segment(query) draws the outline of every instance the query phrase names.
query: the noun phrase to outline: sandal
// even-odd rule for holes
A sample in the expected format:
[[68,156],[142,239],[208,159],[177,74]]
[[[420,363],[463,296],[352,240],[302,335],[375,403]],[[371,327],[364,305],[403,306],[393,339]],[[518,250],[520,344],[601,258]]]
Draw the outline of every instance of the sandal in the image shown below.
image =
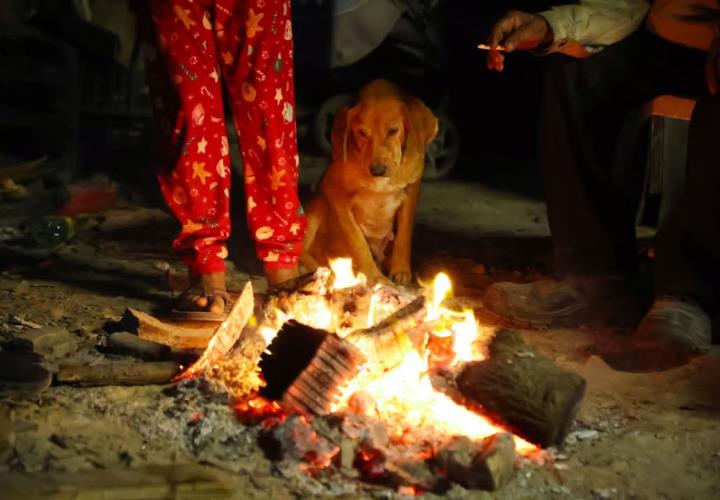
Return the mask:
[[[230,302],[230,294],[223,288],[199,283],[195,286],[189,288],[183,292],[176,302],[176,307],[172,309],[171,313],[174,319],[194,321],[221,322],[227,317],[227,306]],[[225,310],[221,313],[212,312],[207,310],[199,309],[191,309],[192,305],[190,297],[205,297],[208,301],[208,306],[216,299],[222,299]],[[182,303],[183,307],[178,306]]]

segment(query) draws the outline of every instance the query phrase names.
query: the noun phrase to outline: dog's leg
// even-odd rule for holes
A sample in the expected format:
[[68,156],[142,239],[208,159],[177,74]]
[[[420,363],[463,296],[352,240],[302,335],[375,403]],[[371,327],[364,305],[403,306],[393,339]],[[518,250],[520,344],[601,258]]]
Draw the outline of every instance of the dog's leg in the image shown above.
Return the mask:
[[326,218],[326,204],[320,204],[321,200],[317,199],[311,202],[307,209],[306,214],[307,225],[303,245],[303,251],[300,258],[300,262],[307,272],[314,272],[320,265],[316,258],[310,253],[317,234],[318,229]]
[[375,262],[372,254],[361,228],[358,224],[353,215],[350,207],[344,197],[340,196],[336,197],[329,193],[325,193],[329,202],[329,206],[336,216],[339,229],[345,238],[355,267],[367,277],[370,282],[374,282],[386,280]]
[[389,275],[392,280],[401,285],[408,285],[412,281],[411,258],[411,251],[414,220],[418,202],[420,190],[420,182],[419,180],[405,188],[407,197],[398,210],[397,215],[397,232],[390,256]]

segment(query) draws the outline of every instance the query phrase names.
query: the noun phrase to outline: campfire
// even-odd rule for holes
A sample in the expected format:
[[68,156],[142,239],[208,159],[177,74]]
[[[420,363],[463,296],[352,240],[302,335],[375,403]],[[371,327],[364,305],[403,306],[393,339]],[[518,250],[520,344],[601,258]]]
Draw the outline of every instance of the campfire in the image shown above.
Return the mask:
[[339,259],[310,275],[304,276],[272,292],[255,316],[252,290],[249,284],[235,303],[226,321],[220,325],[201,358],[179,377],[186,378],[201,374],[234,397],[239,416],[246,422],[261,422],[280,459],[294,459],[301,469],[313,474],[356,471],[363,479],[418,491],[444,491],[453,481],[469,488],[496,489],[511,477],[517,457],[542,455],[541,447],[562,443],[584,394],[584,380],[556,366],[524,343],[517,333],[480,325],[472,309],[452,306],[450,278],[442,272],[416,293],[385,284],[369,285],[362,274],[354,275],[350,259]]

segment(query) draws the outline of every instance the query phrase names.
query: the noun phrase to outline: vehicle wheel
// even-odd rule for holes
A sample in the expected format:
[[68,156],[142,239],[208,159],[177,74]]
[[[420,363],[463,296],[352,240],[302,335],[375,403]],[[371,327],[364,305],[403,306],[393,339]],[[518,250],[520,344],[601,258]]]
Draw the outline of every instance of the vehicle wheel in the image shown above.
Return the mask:
[[459,133],[456,125],[451,119],[444,115],[438,113],[438,133],[435,139],[426,149],[423,179],[428,180],[434,180],[443,178],[448,176],[455,166],[458,158],[459,150]]
[[330,155],[332,151],[331,134],[334,117],[343,107],[352,101],[352,96],[345,94],[339,94],[326,99],[322,104],[315,115],[313,126],[313,138],[315,143],[321,150],[325,154]]

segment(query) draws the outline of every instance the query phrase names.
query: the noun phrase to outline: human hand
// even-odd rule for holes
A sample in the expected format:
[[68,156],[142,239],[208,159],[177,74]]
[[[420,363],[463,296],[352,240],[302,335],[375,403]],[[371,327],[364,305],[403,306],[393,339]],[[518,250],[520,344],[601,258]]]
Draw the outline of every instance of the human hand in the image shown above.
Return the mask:
[[496,49],[502,43],[506,53],[512,52],[516,49],[526,50],[535,48],[542,44],[551,43],[553,34],[547,21],[541,16],[524,12],[512,10],[497,22],[492,29],[490,40],[490,49],[487,63],[489,68],[500,72],[504,70],[504,64],[505,56]]

